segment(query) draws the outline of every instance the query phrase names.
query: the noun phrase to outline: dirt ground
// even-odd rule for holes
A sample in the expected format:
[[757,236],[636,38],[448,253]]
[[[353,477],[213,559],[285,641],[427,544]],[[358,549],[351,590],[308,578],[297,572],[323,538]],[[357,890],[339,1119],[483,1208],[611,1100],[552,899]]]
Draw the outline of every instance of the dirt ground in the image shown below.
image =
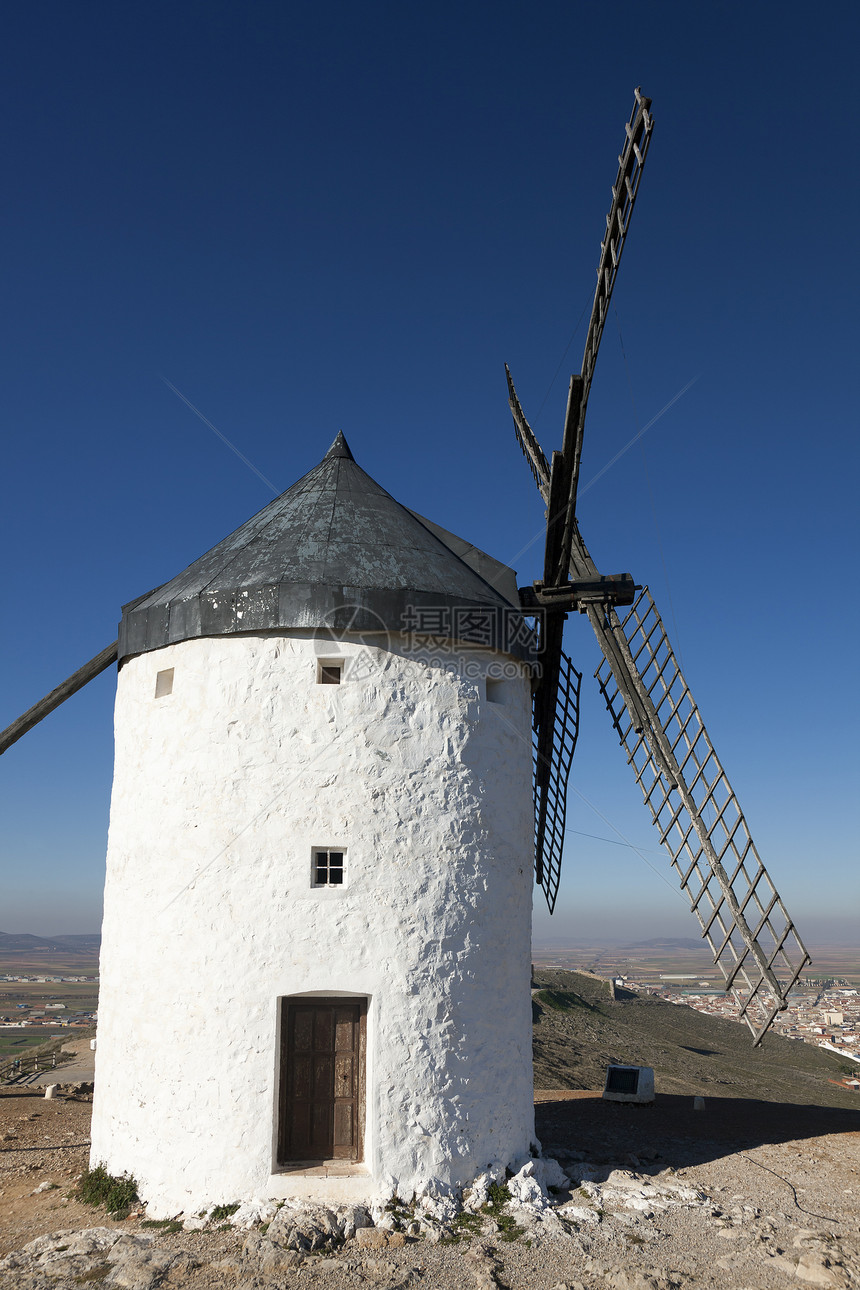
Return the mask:
[[[88,1164],[91,1100],[45,1100],[44,1089],[34,1087],[0,1089],[0,1255],[22,1246],[37,1236],[61,1228],[94,1225],[94,1210],[69,1198],[75,1180]],[[33,1191],[45,1182],[51,1186],[37,1195]]]
[[[604,1290],[661,1290],[697,1286],[759,1290],[809,1284],[844,1290],[860,1283],[860,1112],[733,1099],[707,1099],[704,1110],[694,1111],[691,1098],[663,1095],[650,1107],[617,1106],[589,1092],[541,1092],[536,1095],[537,1130],[546,1154],[557,1154],[574,1183],[558,1202],[580,1203],[590,1177],[606,1189],[587,1225],[570,1223],[563,1235],[538,1221],[513,1242],[468,1232],[460,1244],[432,1246],[421,1240],[384,1252],[384,1259],[357,1260],[350,1241],[335,1257],[307,1258],[301,1267],[275,1278],[243,1277],[234,1265],[249,1234],[233,1230],[164,1234],[141,1228],[142,1215],[117,1222],[73,1198],[74,1181],[87,1164],[91,1102],[76,1098],[45,1100],[42,1089],[5,1087],[0,1090],[0,1258],[46,1233],[101,1227],[152,1237],[161,1249],[189,1251],[197,1265],[177,1282],[177,1269],[163,1283],[202,1290],[225,1286],[332,1287],[421,1285],[433,1290],[500,1285],[519,1290]],[[611,1202],[609,1173],[623,1171],[635,1185],[696,1189],[701,1199],[691,1205],[646,1212]],[[65,1280],[53,1273],[0,1272],[1,1287],[74,1286],[81,1278]]]

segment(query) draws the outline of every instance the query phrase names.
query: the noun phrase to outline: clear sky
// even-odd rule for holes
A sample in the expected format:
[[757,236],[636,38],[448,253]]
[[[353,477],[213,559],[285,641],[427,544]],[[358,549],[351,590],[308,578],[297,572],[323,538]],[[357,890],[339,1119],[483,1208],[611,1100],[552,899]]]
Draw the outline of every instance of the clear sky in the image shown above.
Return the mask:
[[[502,363],[510,363],[523,404],[547,451],[559,446],[568,375],[578,369],[611,183],[635,84],[653,99],[655,133],[590,397],[582,473],[585,484],[690,381],[689,390],[581,497],[581,527],[600,568],[649,582],[764,860],[807,939],[858,939],[857,738],[856,58],[860,29],[856,5],[509,3],[109,3],[11,5],[3,13],[4,263],[2,540],[4,576],[0,727],[112,640],[121,604],[167,580],[270,500],[273,492],[163,382],[168,379],[281,491],[316,463],[342,428],[360,464],[399,500],[515,565],[523,584],[541,575],[543,509],[512,432]],[[110,786],[115,672],[106,673],[0,758],[3,930],[58,933],[98,928]],[[538,939],[698,935],[697,924],[665,882],[668,868],[593,681],[597,649],[584,619],[568,623],[567,648],[585,674],[582,728],[570,795],[566,872],[555,918],[536,918]]]

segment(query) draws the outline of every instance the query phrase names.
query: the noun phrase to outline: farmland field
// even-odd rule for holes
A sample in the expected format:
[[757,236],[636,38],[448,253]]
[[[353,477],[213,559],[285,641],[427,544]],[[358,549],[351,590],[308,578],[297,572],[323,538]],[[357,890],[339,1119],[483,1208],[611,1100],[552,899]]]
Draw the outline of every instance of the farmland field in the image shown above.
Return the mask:
[[[90,1029],[95,1023],[85,1015],[97,1010],[98,992],[98,956],[96,950],[42,951],[36,949],[0,952],[0,976],[25,977],[73,976],[87,978],[79,981],[34,980],[0,980],[0,1021],[34,1023],[21,1026],[0,1025],[0,1062],[19,1056],[57,1037],[71,1037],[82,1032],[77,1024],[61,1024],[80,1017],[83,1029]],[[46,1010],[45,1024],[39,1024],[32,1015]],[[63,1004],[62,1008],[49,1008],[50,1004]]]

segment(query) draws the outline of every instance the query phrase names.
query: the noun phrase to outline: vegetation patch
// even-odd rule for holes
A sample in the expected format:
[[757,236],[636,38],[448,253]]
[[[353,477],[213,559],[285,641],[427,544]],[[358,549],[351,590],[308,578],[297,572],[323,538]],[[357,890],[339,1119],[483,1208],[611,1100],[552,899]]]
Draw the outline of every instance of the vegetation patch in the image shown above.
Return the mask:
[[77,1186],[77,1196],[83,1203],[93,1206],[104,1206],[110,1214],[126,1211],[139,1200],[136,1181],[128,1175],[117,1177],[110,1175],[103,1166],[99,1165],[94,1169],[88,1169],[82,1175]]
[[513,1242],[524,1234],[525,1229],[519,1226],[511,1215],[507,1213],[506,1208],[512,1198],[511,1193],[507,1185],[503,1183],[492,1183],[488,1190],[488,1200],[481,1210],[481,1214],[493,1219],[498,1227],[499,1239],[508,1242]]
[[210,1221],[217,1223],[223,1222],[237,1212],[239,1208],[239,1202],[230,1204],[217,1206],[208,1215]]
[[145,1219],[140,1224],[142,1228],[158,1229],[168,1234],[178,1232],[183,1230],[183,1224],[179,1221],[175,1219],[155,1220]]
[[490,1183],[488,1191],[488,1201],[484,1209],[495,1217],[497,1212],[503,1209],[512,1199],[510,1191],[506,1184],[498,1183]]
[[414,1193],[411,1201],[407,1202],[394,1193],[385,1206],[386,1212],[393,1216],[397,1225],[395,1230],[404,1230],[415,1218],[416,1197]]
[[478,1233],[482,1230],[484,1223],[484,1217],[479,1213],[463,1210],[454,1217],[453,1224],[455,1228]]

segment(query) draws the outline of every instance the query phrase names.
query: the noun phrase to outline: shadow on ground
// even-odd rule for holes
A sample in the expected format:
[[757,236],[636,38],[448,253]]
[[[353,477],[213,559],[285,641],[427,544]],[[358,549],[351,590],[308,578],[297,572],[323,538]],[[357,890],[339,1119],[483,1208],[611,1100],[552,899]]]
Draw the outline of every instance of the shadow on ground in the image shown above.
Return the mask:
[[605,1102],[599,1093],[549,1090],[536,1093],[536,1131],[545,1152],[552,1156],[553,1146],[584,1153],[591,1161],[635,1169],[642,1173],[656,1173],[669,1167],[684,1168],[718,1159],[733,1153],[765,1145],[817,1138],[824,1135],[860,1134],[860,1107],[856,1110],[722,1097],[706,1098],[704,1111],[694,1111],[691,1097],[658,1093],[654,1104],[643,1106]]

